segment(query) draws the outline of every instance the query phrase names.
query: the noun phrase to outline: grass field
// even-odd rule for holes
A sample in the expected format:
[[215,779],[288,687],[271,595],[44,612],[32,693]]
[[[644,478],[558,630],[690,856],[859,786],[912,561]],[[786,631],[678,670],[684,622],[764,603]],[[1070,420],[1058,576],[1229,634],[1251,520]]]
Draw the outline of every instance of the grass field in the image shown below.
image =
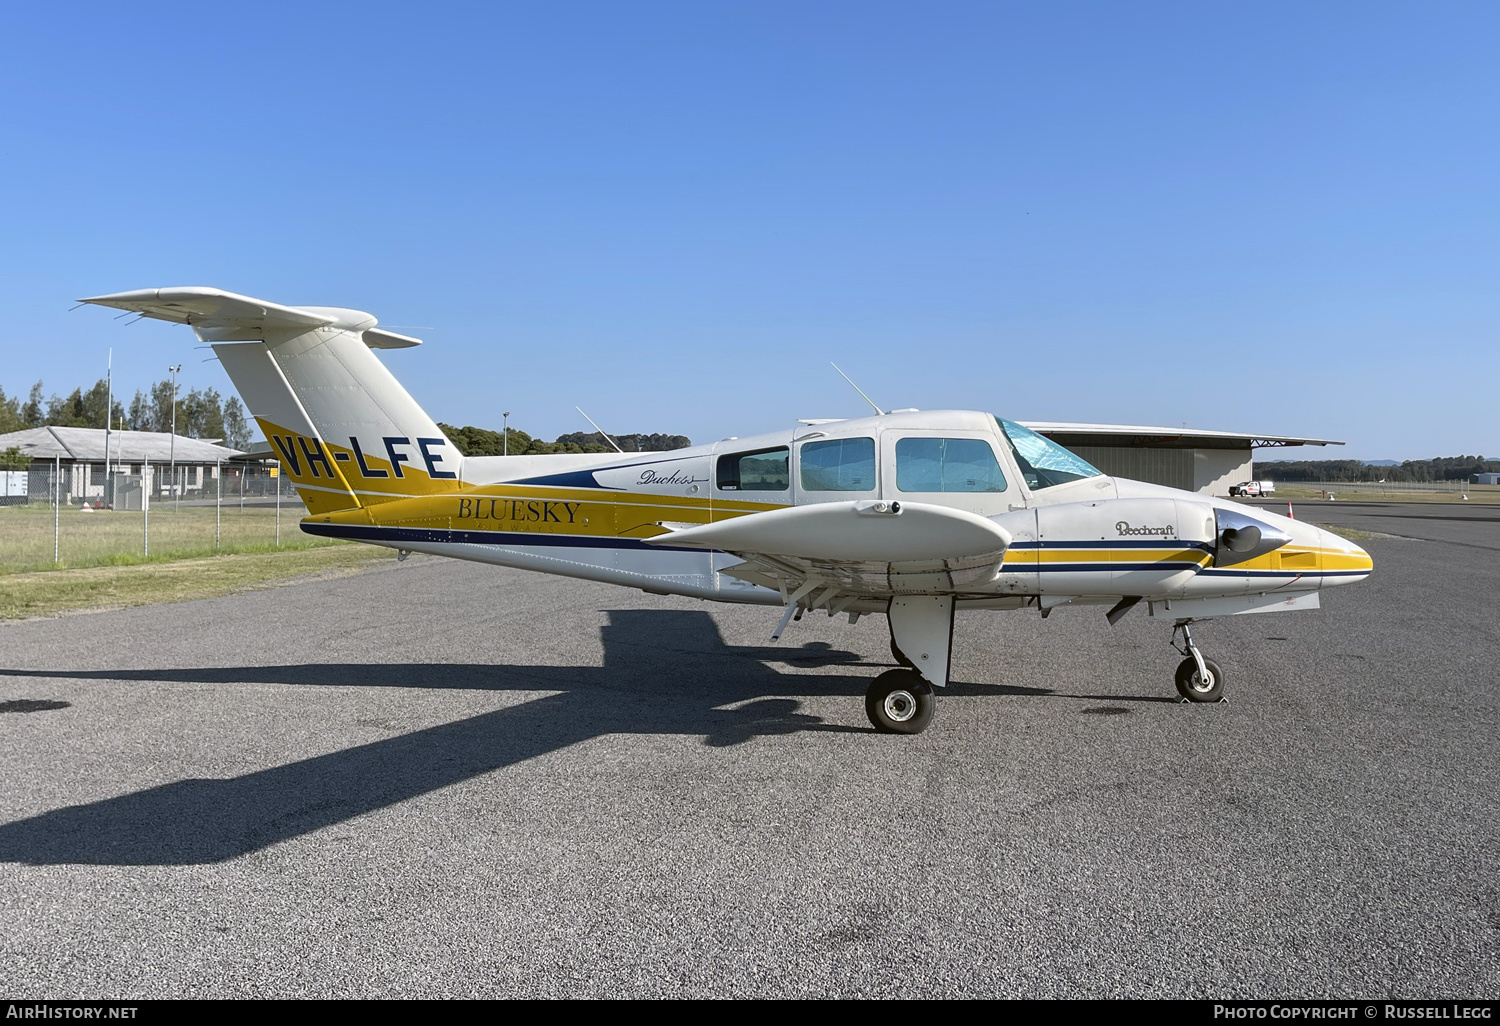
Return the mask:
[[[301,533],[297,521],[306,514],[300,503],[291,503],[280,511],[280,544],[277,543],[276,509],[257,506],[240,509],[237,504],[224,504],[215,544],[215,509],[211,506],[183,506],[179,511],[164,503],[155,506],[146,518],[140,511],[82,511],[77,507],[64,507],[57,516],[59,560],[54,563],[54,510],[50,505],[0,506],[0,575],[68,568],[134,565],[224,554],[308,549],[337,543]],[[149,556],[146,551],[149,526]]]
[[[1500,486],[1471,486],[1466,492],[1452,491],[1411,491],[1382,489],[1379,484],[1360,483],[1344,485],[1334,484],[1326,489],[1335,496],[1334,501],[1393,501],[1423,503],[1500,504]],[[1282,501],[1304,502],[1313,501],[1327,501],[1324,497],[1324,489],[1292,484],[1277,484],[1275,495],[1267,498]]]
[[64,611],[116,608],[209,597],[270,586],[316,575],[351,573],[380,559],[394,559],[394,553],[387,548],[347,543],[264,552],[231,554],[138,565],[109,566],[0,575],[0,620],[52,615]]

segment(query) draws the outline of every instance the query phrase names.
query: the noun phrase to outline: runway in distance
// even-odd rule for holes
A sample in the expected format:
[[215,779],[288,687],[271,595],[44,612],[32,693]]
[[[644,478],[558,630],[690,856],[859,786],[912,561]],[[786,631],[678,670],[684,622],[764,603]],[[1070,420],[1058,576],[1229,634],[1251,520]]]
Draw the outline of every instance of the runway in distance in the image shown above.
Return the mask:
[[858,419],[800,421],[792,428],[667,452],[483,457],[462,455],[370,350],[420,345],[419,340],[379,329],[371,314],[343,308],[280,305],[211,288],[177,287],[126,292],[81,300],[190,326],[215,352],[309,510],[300,527],[309,533],[684,596],[782,608],[773,640],[805,613],[887,616],[896,668],[876,676],[866,695],[866,715],[880,732],[915,734],[931,723],[937,689],[948,682],[956,610],[1034,610],[1044,616],[1062,604],[1102,606],[1111,625],[1136,608],[1173,625],[1171,643],[1182,638],[1174,684],[1187,702],[1215,702],[1223,696],[1225,672],[1193,642],[1191,623],[1218,616],[1318,608],[1321,589],[1362,580],[1373,570],[1369,554],[1349,541],[1306,523],[1193,492],[1104,475],[1071,452],[1013,421],[981,412],[896,410]]

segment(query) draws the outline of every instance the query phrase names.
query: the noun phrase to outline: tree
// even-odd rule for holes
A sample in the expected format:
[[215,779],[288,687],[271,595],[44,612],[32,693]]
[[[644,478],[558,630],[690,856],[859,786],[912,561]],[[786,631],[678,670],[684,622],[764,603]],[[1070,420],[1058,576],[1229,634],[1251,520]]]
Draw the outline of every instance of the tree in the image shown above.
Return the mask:
[[179,434],[189,437],[223,439],[224,427],[220,395],[212,388],[202,390],[194,388],[179,400],[177,429]]
[[42,381],[38,380],[31,388],[27,403],[21,409],[21,415],[26,427],[37,427],[43,425],[45,412]]
[[151,430],[165,432],[172,430],[173,418],[174,387],[170,380],[164,380],[151,385],[148,402],[151,416]]
[[19,397],[6,397],[3,388],[0,388],[0,434],[13,432],[22,429],[25,425],[20,410]]
[[251,442],[251,431],[245,417],[242,405],[237,397],[232,396],[223,404],[223,444],[227,447],[243,451],[247,449]]
[[128,425],[131,430],[144,431],[154,430],[154,413],[149,398],[143,393],[138,388],[131,400],[127,417]]
[[[687,436],[658,433],[650,434],[629,434],[609,436],[626,452],[639,452],[666,451],[689,447],[692,443]],[[605,438],[598,432],[575,432],[558,436],[557,444],[586,446],[593,445],[601,446],[606,451],[613,451],[613,447],[609,445]]]
[[0,452],[0,470],[26,470],[32,462],[30,457],[23,454],[18,446],[11,446]]
[[[576,432],[562,435],[554,442],[545,442],[517,429],[509,429],[508,447],[500,432],[471,426],[457,428],[440,422],[439,427],[464,455],[486,456],[495,455],[530,455],[568,453],[607,453],[616,451],[597,433]],[[686,436],[658,434],[632,434],[614,437],[625,451],[660,451],[690,446],[691,442]]]
[[[110,387],[107,379],[101,378],[87,391],[77,388],[64,399],[54,395],[47,400],[46,411],[43,422],[48,425],[103,429],[111,424],[106,419],[106,408],[110,399]],[[124,426],[124,408],[117,402],[113,402],[111,408],[113,416],[112,426]],[[39,400],[39,388],[33,388],[33,400]]]

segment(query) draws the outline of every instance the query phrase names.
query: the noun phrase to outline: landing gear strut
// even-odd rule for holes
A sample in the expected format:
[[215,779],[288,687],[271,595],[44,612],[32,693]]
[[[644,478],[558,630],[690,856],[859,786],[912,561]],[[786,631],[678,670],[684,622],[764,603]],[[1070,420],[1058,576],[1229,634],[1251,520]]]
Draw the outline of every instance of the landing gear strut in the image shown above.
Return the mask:
[[888,608],[892,654],[903,667],[884,672],[871,683],[866,696],[867,716],[877,731],[885,733],[916,734],[926,728],[933,718],[936,701],[934,687],[947,685],[955,605],[954,597],[950,596],[899,596],[892,599]]
[[[1176,687],[1184,702],[1202,703],[1223,701],[1224,674],[1218,664],[1204,657],[1193,640],[1190,629],[1191,620],[1178,620],[1174,626],[1171,644],[1187,657],[1177,668],[1175,676]],[[1176,639],[1180,630],[1184,640],[1183,645],[1178,646]]]

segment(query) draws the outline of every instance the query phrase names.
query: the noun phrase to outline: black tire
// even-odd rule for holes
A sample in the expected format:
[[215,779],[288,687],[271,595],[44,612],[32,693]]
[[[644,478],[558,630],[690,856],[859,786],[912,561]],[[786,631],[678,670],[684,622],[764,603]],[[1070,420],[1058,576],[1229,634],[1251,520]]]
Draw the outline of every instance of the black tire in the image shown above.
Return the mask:
[[1176,687],[1180,695],[1190,702],[1203,703],[1219,701],[1222,697],[1224,685],[1224,674],[1218,664],[1205,658],[1204,663],[1210,677],[1207,688],[1199,679],[1197,662],[1190,656],[1178,666],[1175,676]]
[[913,670],[893,669],[881,674],[871,683],[866,696],[866,711],[871,723],[880,733],[918,734],[929,725],[935,712],[935,697],[932,686]]

